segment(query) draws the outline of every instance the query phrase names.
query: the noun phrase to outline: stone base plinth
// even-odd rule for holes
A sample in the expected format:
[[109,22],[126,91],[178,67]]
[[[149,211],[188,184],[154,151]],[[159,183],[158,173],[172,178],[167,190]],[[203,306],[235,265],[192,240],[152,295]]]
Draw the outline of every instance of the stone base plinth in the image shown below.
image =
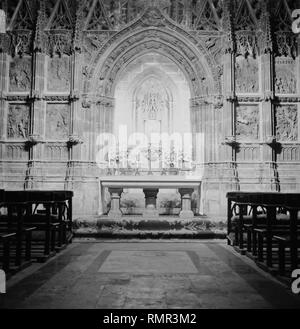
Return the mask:
[[159,217],[159,213],[157,209],[145,209],[143,213],[143,218],[157,218]]
[[182,219],[189,219],[194,218],[194,214],[193,211],[189,210],[191,211],[187,210],[184,210],[180,212],[179,217]]

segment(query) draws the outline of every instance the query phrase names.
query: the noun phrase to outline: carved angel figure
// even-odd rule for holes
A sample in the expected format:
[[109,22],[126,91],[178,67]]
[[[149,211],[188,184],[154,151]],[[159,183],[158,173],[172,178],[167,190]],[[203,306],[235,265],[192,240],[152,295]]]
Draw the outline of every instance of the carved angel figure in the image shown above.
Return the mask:
[[277,107],[276,112],[276,131],[277,139],[280,141],[293,141],[297,140],[298,136],[298,124],[297,111],[297,107],[293,106],[280,106],[282,107]]
[[61,140],[67,138],[69,134],[69,109],[68,105],[62,104],[49,104],[47,110],[47,123],[46,121],[47,127],[46,134],[47,138]]
[[48,90],[55,91],[68,90],[70,85],[70,73],[69,62],[68,58],[62,57],[55,57],[50,60],[48,70]]
[[258,67],[257,62],[253,59],[249,57],[245,58],[241,56],[237,59],[236,68],[236,81],[237,91],[240,92],[248,92],[250,93],[257,92],[259,87],[258,82]]
[[161,113],[165,110],[167,101],[163,91],[157,83],[156,80],[151,79],[145,83],[141,91],[138,96],[138,100],[137,102],[139,109],[137,110],[148,116],[148,119],[153,120],[157,119],[157,114]]
[[291,71],[278,69],[276,73],[275,84],[275,89],[276,93],[283,94],[292,94],[296,93],[296,84],[297,86],[296,80],[294,75]]
[[10,81],[10,90],[15,91],[25,91],[30,89],[31,77],[30,78],[31,73],[31,69],[30,64],[27,59],[15,58],[13,62],[11,63],[10,68],[10,75],[9,73]]
[[8,118],[7,122],[8,126],[7,128],[8,138],[22,139],[26,139],[28,135],[29,125],[29,110],[27,106],[25,105],[10,105],[9,109]]
[[236,136],[237,136],[241,139],[253,140],[257,140],[259,137],[259,114],[258,107],[256,106],[240,106],[237,108],[236,129]]

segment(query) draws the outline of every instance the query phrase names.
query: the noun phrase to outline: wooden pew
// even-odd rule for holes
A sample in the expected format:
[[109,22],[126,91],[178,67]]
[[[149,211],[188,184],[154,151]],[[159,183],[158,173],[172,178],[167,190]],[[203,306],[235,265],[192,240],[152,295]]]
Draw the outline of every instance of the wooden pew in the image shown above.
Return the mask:
[[[5,207],[7,208],[8,216],[1,216],[0,221],[0,239],[2,243],[0,250],[0,254],[2,255],[3,259],[3,266],[7,272],[15,272],[31,264],[31,244],[32,232],[36,227],[24,227],[22,208],[24,210],[26,205],[23,203],[16,202],[7,207],[6,196],[6,192],[2,191],[0,198],[1,199],[0,206],[1,208]],[[14,221],[11,218],[12,214],[11,207],[16,206],[18,207],[17,216]],[[12,266],[12,261],[14,258],[14,263]],[[10,220],[7,220],[9,216]]]
[[[67,244],[72,242],[73,235],[72,230],[72,203],[73,191],[28,191],[28,197],[30,202],[33,206],[30,210],[30,217],[31,221],[37,222],[42,221],[45,216],[52,217],[56,222],[56,231],[54,231],[50,238],[51,240],[51,250],[56,249],[54,250],[59,251],[64,248],[65,248]],[[42,210],[38,210],[38,206],[43,205],[44,209]],[[56,239],[54,236],[55,232],[57,234]],[[47,236],[47,240],[49,243],[49,236]],[[52,224],[54,223],[52,219]]]
[[6,272],[4,273],[9,273],[11,269],[11,246],[12,241],[16,239],[16,233],[0,233],[0,242],[2,243],[0,257],[1,266],[0,267],[1,268]]
[[[20,209],[25,209],[24,217],[19,214],[14,218],[8,211],[7,222],[14,222],[17,218],[22,219],[26,228],[32,226],[36,227],[33,239],[33,257],[40,261],[44,261],[55,254],[55,251],[61,250],[72,238],[72,202],[73,192],[69,191],[52,191],[28,190],[24,191],[6,191],[6,206],[10,209],[14,209],[20,212]],[[39,210],[40,206],[44,209]],[[25,207],[21,206],[22,203]]]
[[[266,218],[266,214],[263,213],[263,208],[261,205],[261,193],[251,192],[227,192],[228,207],[227,216],[228,228],[227,239],[229,244],[233,245],[238,246],[240,250],[244,250],[244,236],[246,233],[248,238],[250,233],[254,234],[253,233],[253,229],[257,227],[258,225],[265,224]],[[247,249],[250,249],[249,241],[247,241]],[[249,238],[253,241],[253,236]],[[260,212],[257,210],[261,208]]]
[[[276,266],[279,261],[279,270],[282,274],[285,269],[285,251],[288,246],[290,249],[291,269],[297,268],[298,261],[299,235],[299,223],[297,214],[300,209],[300,194],[294,193],[262,192],[231,192],[227,194],[228,202],[228,209],[227,213],[228,221],[228,238],[229,244],[233,244],[241,253],[245,253],[244,242],[246,232],[247,251],[247,255],[251,254],[256,261],[261,264],[265,261],[269,269],[273,269],[273,255],[277,252]],[[291,214],[289,216],[283,216],[277,211],[283,209]],[[265,209],[266,215],[258,215],[258,208]],[[239,213],[234,215],[234,209],[239,207]],[[250,208],[251,214],[246,210]],[[233,220],[237,221],[233,224]],[[266,259],[263,255],[266,254]]]

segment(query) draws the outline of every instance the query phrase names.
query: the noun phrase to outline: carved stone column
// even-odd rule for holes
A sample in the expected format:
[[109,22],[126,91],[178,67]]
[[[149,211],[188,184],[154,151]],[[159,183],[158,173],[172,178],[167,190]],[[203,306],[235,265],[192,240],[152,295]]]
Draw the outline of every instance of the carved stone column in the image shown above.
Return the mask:
[[145,195],[145,209],[143,215],[143,217],[152,218],[158,218],[159,216],[158,209],[157,211],[156,205],[157,195],[159,191],[159,189],[155,189],[147,188],[148,189],[143,189],[143,191]]
[[[7,35],[4,33],[0,33],[0,139],[5,141],[6,137],[6,127],[5,127],[7,123],[6,118],[6,109],[7,105],[6,100],[6,93],[8,84],[7,79],[7,73],[8,69],[7,68],[8,64],[7,53],[7,43],[8,45]],[[3,159],[5,150],[5,144],[1,142],[0,147],[0,157]],[[2,171],[3,169],[3,162],[0,167],[0,176],[4,173]]]
[[194,191],[194,189],[188,188],[183,188],[178,190],[181,196],[181,211],[179,215],[181,217],[179,218],[188,219],[195,217],[191,207],[191,198],[192,194]]
[[83,42],[82,38],[83,20],[83,4],[79,4],[76,12],[75,31],[73,39],[72,54],[70,57],[71,61],[71,75],[70,96],[71,116],[71,120],[69,140],[70,158],[69,158],[66,182],[66,189],[73,189],[73,184],[74,176],[80,176],[82,173],[82,169],[80,163],[82,157],[81,153],[83,140],[82,141],[83,131],[83,124],[84,120],[81,109],[81,103],[80,90],[82,90],[82,69],[83,55],[81,51],[81,47]]
[[109,212],[108,215],[111,218],[118,218],[122,217],[122,213],[120,209],[120,204],[121,194],[123,193],[123,189],[121,188],[109,188],[109,192],[111,196],[111,207]]
[[224,162],[228,164],[224,168],[223,176],[229,182],[228,188],[235,190],[239,189],[236,171],[236,156],[235,147],[236,143],[235,130],[235,108],[236,104],[235,85],[235,48],[232,18],[232,8],[230,0],[224,0],[224,9],[223,28],[227,35],[224,38],[223,70],[224,82],[224,102],[222,120],[223,149],[222,156]]
[[45,101],[43,100],[43,96],[45,89],[45,63],[44,42],[43,44],[44,35],[43,31],[45,24],[45,1],[43,0],[39,2],[39,7],[34,42],[33,64],[32,87],[30,94],[31,106],[31,121],[28,144],[30,148],[28,167],[26,177],[26,188],[30,189],[33,188],[40,188],[42,185],[43,177],[43,166],[42,162],[43,156],[43,148],[42,141],[43,143],[44,125]]
[[261,76],[262,94],[262,128],[263,148],[262,152],[263,162],[266,163],[266,168],[263,172],[261,178],[263,184],[267,190],[271,185],[271,190],[279,190],[279,183],[277,178],[276,157],[275,151],[276,143],[275,122],[274,103],[273,105],[274,97],[274,80],[273,44],[272,41],[269,10],[267,3],[263,1],[263,10],[261,22],[261,29],[259,37],[260,45]]
[[6,100],[5,98],[8,84],[7,79],[7,69],[8,64],[7,53],[7,35],[5,34],[0,34],[0,123],[1,121],[0,128],[0,137],[1,139],[5,139],[5,125],[4,127],[5,121],[5,112]]

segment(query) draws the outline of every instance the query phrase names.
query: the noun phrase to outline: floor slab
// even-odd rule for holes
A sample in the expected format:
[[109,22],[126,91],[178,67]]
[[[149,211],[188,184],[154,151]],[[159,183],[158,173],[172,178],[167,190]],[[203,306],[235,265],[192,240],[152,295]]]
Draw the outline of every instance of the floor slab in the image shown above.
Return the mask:
[[44,309],[53,308],[71,309],[90,308],[115,308],[124,309],[147,308],[171,308],[178,309],[193,308],[197,309],[242,308],[300,308],[300,297],[292,294],[289,288],[284,286],[266,274],[253,263],[230,248],[222,241],[188,241],[182,242],[176,241],[112,242],[77,242],[55,258],[42,265],[34,265],[31,269],[17,275],[8,282],[8,290],[0,302],[0,308],[40,308]]

